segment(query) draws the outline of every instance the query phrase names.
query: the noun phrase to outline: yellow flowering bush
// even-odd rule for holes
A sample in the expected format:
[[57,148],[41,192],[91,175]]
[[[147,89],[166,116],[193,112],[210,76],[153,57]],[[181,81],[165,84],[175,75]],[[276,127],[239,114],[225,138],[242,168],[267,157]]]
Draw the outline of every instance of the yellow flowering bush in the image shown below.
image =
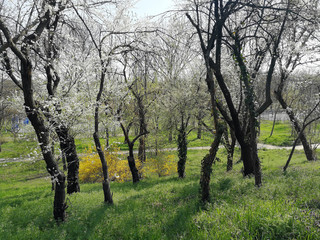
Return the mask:
[[[100,159],[98,154],[94,152],[93,147],[89,147],[87,150],[85,155],[80,162],[79,171],[79,177],[80,181],[85,182],[101,182],[103,179],[102,167]],[[105,156],[108,166],[109,178],[114,181],[120,181],[118,182],[128,181],[132,179],[132,177],[128,163],[126,159],[124,160],[119,158],[119,152],[120,148],[117,146],[112,146],[108,151],[104,151]],[[137,168],[140,169],[141,165],[139,161],[136,161]]]
[[156,158],[151,158],[147,159],[145,167],[145,172],[148,173],[156,173],[159,177],[164,176],[170,175],[176,173],[177,167],[176,163],[174,160],[174,155],[168,155],[162,154]]
[[[89,147],[86,151],[85,156],[81,158],[79,169],[79,177],[80,181],[85,182],[100,182],[103,180],[103,176],[101,162],[98,154],[95,152],[93,147]],[[109,150],[104,152],[108,167],[109,177],[112,181],[124,182],[125,181],[131,181],[132,179],[131,171],[130,170],[127,159],[123,160],[124,159],[119,158],[119,154],[120,148],[117,146],[112,146]],[[174,160],[174,155],[169,155],[161,154],[161,156],[154,158],[150,158],[146,160],[146,163],[142,164],[138,159],[136,162],[136,166],[142,176],[146,174],[156,174],[160,177],[172,174],[176,172],[176,164]]]

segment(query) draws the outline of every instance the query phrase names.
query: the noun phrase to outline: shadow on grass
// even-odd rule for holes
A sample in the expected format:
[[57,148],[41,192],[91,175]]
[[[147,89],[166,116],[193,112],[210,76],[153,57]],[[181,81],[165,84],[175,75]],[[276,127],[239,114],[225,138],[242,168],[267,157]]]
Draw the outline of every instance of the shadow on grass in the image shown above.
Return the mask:
[[[160,180],[160,186],[158,181],[146,182],[141,182],[135,185],[124,183],[113,187],[114,191],[119,194],[115,199],[115,205],[98,204],[95,208],[88,201],[84,207],[85,210],[79,209],[79,213],[71,214],[69,219],[65,226],[67,232],[66,239],[161,239],[176,239],[186,235],[192,228],[192,220],[199,210],[198,199],[198,185],[192,180],[186,181],[173,178]],[[124,193],[120,196],[119,190],[126,192],[130,190],[129,197]],[[72,230],[67,227],[76,223],[76,228]],[[81,219],[78,223],[75,218]],[[100,189],[102,195],[102,190]]]

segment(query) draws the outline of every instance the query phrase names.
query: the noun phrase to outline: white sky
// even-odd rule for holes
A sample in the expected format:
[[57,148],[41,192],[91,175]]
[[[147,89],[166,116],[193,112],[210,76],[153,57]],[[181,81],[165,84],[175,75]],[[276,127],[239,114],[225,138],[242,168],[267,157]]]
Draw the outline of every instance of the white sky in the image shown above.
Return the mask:
[[159,14],[164,12],[170,9],[172,9],[173,5],[173,0],[140,0],[135,6],[134,10],[140,18],[141,17],[150,16]]

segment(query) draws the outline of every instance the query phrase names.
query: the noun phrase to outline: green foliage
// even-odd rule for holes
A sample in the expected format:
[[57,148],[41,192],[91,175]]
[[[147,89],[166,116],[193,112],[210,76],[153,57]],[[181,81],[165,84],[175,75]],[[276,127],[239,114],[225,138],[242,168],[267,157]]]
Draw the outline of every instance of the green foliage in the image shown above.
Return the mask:
[[[50,179],[46,175],[43,161],[32,162],[0,164],[0,239],[137,239],[319,239],[320,203],[320,162],[307,162],[302,152],[297,151],[286,174],[282,173],[281,169],[289,152],[285,150],[260,150],[259,154],[262,162],[264,176],[263,186],[259,189],[254,187],[254,178],[243,178],[240,172],[241,164],[236,164],[231,172],[226,173],[226,156],[224,148],[217,153],[222,162],[217,162],[213,167],[211,187],[212,204],[207,205],[206,210],[200,210],[198,195],[199,187],[200,161],[207,152],[193,150],[188,152],[188,163],[186,167],[187,177],[182,181],[173,176],[148,178],[135,185],[130,182],[119,183],[112,181],[111,186],[115,203],[112,207],[103,203],[103,193],[100,183],[82,184],[81,192],[68,196],[67,221],[59,226],[54,222],[52,214],[53,194],[51,190]],[[239,150],[235,154],[235,160],[239,159]]]

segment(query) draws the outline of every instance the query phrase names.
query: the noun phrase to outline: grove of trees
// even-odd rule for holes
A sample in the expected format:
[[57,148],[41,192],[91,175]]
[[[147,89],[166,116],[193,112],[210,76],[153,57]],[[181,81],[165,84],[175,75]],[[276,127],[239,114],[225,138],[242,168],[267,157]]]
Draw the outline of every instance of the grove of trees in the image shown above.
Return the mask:
[[[258,117],[275,103],[279,103],[289,116],[297,135],[295,143],[302,141],[307,160],[316,160],[316,156],[305,130],[320,119],[318,72],[314,71],[319,59],[319,0],[177,0],[176,8],[157,17],[141,19],[130,12],[134,2],[129,1],[71,0],[1,0],[0,5],[0,58],[1,62],[0,101],[0,130],[9,117],[9,109],[13,106],[23,108],[32,125],[54,187],[54,219],[64,222],[67,205],[65,188],[67,179],[67,194],[75,194],[80,191],[79,176],[79,158],[76,151],[75,136],[87,129],[93,139],[102,164],[104,198],[107,203],[113,203],[107,164],[100,139],[105,133],[108,140],[110,129],[117,128],[122,132],[129,147],[128,163],[134,184],[141,180],[140,170],[135,161],[146,162],[146,149],[149,145],[157,153],[161,145],[158,137],[161,131],[170,142],[176,136],[179,159],[177,169],[178,178],[186,178],[184,169],[187,164],[188,134],[197,127],[199,139],[203,130],[210,131],[213,135],[211,149],[201,162],[200,193],[202,203],[210,201],[210,181],[213,164],[216,160],[216,153],[222,143],[228,152],[228,170],[232,169],[235,144],[239,144],[244,177],[254,176],[256,187],[263,185],[261,166],[257,145],[259,124]],[[53,138],[58,138],[61,152],[66,161],[67,177],[59,165],[53,151]],[[139,153],[136,159],[133,153],[134,144],[138,144]]]

